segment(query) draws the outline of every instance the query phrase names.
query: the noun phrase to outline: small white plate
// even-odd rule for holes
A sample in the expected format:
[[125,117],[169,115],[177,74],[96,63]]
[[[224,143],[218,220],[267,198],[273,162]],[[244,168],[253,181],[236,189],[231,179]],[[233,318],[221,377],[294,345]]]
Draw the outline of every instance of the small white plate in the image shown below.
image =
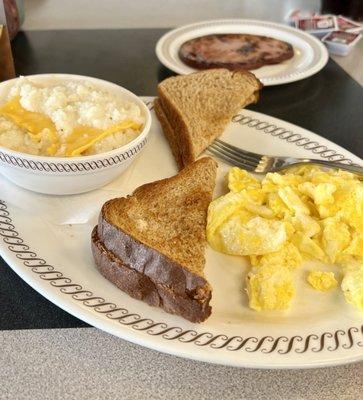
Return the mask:
[[[246,295],[243,289],[244,274],[249,269],[244,257],[227,256],[207,248],[206,275],[213,288],[212,315],[203,324],[194,324],[129,297],[101,276],[94,264],[90,247],[90,232],[96,224],[99,211],[103,203],[111,198],[128,194],[141,184],[173,175],[177,172],[173,157],[153,111],[152,124],[148,143],[142,155],[114,182],[101,189],[86,194],[59,197],[34,194],[13,185],[0,176],[0,254],[15,272],[36,290],[52,302],[75,316],[100,329],[122,338],[156,350],[192,359],[235,366],[261,368],[304,368],[333,365],[357,361],[363,358],[362,313],[345,303],[342,293],[337,289],[329,293],[320,293],[310,288],[303,278],[304,270],[309,267],[308,263],[301,268],[297,280],[297,294],[291,310],[285,313],[258,313],[248,308]],[[268,154],[314,157],[360,163],[359,158],[327,140],[301,128],[266,115],[243,109],[228,127],[222,139],[252,151],[264,151]],[[224,175],[230,167],[220,161],[215,196],[224,192]],[[151,98],[144,98],[151,108]]]
[[266,36],[285,41],[291,44],[294,49],[294,58],[275,65],[268,65],[252,71],[261,81],[265,86],[278,85],[292,82],[307,78],[321,70],[326,64],[328,60],[328,52],[325,46],[315,37],[307,33],[285,25],[263,21],[243,19],[227,19],[223,20],[206,21],[184,26],[169,32],[160,38],[156,46],[156,54],[161,63],[173,71],[179,74],[187,74],[197,71],[182,62],[178,55],[179,50],[181,45],[188,40],[210,34],[231,33],[242,33]]

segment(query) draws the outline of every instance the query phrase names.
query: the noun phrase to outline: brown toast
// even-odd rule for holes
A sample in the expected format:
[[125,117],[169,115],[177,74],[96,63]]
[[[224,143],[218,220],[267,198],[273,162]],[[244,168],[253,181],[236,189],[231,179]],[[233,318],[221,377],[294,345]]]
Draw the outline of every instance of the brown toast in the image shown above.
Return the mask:
[[145,302],[151,306],[160,307],[170,313],[179,315],[193,322],[200,322],[206,319],[211,313],[211,307],[208,305],[211,297],[211,292],[208,293],[203,300],[190,297],[186,291],[178,293],[172,290],[166,285],[157,284],[145,274],[125,265],[122,261],[106,248],[100,240],[97,233],[97,227],[95,227],[92,233],[92,252],[97,266],[102,275],[114,284],[120,289],[132,297]]
[[186,166],[195,161],[198,157],[213,141],[217,137],[222,134],[227,125],[238,111],[249,104],[257,101],[262,84],[252,73],[245,71],[232,72],[225,69],[212,69],[187,75],[168,78],[158,85],[158,98],[155,102],[155,109],[162,126],[165,135],[169,142],[179,168]]
[[131,196],[109,200],[102,208],[97,229],[93,234],[92,241],[94,256],[97,266],[105,277],[132,296],[145,301],[152,305],[162,307],[165,311],[182,316],[193,322],[200,322],[206,319],[211,313],[209,302],[211,298],[211,288],[204,275],[206,237],[205,232],[208,206],[212,198],[217,166],[213,159],[207,157],[199,160],[184,169],[176,176],[140,186]]
[[154,99],[154,107],[155,113],[162,127],[164,134],[168,141],[173,155],[180,170],[183,168],[183,161],[179,149],[181,145],[179,142],[179,139],[175,132],[173,128],[170,124],[166,116],[160,103],[159,99]]

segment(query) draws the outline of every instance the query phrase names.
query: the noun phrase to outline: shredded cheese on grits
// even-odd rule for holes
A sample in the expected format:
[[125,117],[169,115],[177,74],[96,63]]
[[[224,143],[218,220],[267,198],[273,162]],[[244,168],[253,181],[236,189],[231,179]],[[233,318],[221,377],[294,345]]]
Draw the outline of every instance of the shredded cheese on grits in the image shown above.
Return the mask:
[[36,155],[57,156],[68,157],[95,154],[112,150],[125,144],[137,137],[144,123],[144,118],[138,105],[116,98],[110,94],[96,89],[92,84],[81,82],[71,82],[52,86],[42,87],[25,78],[21,78],[15,86],[11,89],[8,101],[0,106],[0,145],[18,151]]
[[[285,310],[289,307],[294,296],[294,271],[302,265],[303,260],[317,260],[321,262],[340,266],[343,276],[341,288],[347,302],[358,308],[363,309],[363,183],[353,174],[338,170],[326,170],[313,166],[305,166],[292,168],[286,173],[269,173],[261,181],[245,171],[235,167],[230,169],[226,177],[230,192],[214,200],[209,207],[206,233],[209,244],[216,250],[224,253],[249,257],[252,267],[246,277],[246,289],[251,309],[259,310]],[[309,284],[317,290],[324,291],[334,288],[337,284],[333,272],[311,271],[307,278]]]

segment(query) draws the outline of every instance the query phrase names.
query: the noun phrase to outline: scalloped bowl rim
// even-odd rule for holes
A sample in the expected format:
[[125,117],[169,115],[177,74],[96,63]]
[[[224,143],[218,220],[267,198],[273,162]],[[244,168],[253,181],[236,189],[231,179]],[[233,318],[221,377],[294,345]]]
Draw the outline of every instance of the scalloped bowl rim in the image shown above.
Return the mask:
[[[132,149],[144,140],[150,132],[151,126],[151,116],[150,111],[143,101],[135,94],[129,90],[115,83],[107,81],[102,79],[81,75],[57,73],[48,73],[46,74],[25,75],[26,78],[50,78],[54,77],[59,79],[64,77],[68,80],[89,80],[99,84],[99,88],[101,89],[101,85],[114,87],[116,89],[120,89],[120,92],[125,93],[134,99],[135,103],[140,107],[144,114],[145,118],[144,127],[137,137],[131,141],[113,150],[92,155],[73,157],[59,157],[35,155],[17,151],[1,146],[0,145],[0,150],[10,156],[20,157],[29,160],[33,160],[39,162],[44,162],[63,163],[87,161],[93,161],[102,158],[106,158],[118,155]],[[0,82],[0,92],[2,86],[8,85],[12,82],[18,81],[20,77]]]

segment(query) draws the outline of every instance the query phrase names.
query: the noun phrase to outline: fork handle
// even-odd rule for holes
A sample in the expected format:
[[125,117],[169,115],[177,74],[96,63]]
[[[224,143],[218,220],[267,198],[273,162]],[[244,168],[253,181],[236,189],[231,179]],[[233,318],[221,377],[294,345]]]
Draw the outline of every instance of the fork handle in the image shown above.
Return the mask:
[[[290,161],[289,165],[293,164],[296,165],[301,164],[305,164],[307,163],[321,165],[326,166],[331,168],[335,168],[344,170],[357,174],[361,179],[363,176],[363,167],[357,165],[353,165],[345,164],[339,162],[335,162],[323,160],[313,159],[286,159],[286,161]],[[286,165],[287,167],[287,162]]]

